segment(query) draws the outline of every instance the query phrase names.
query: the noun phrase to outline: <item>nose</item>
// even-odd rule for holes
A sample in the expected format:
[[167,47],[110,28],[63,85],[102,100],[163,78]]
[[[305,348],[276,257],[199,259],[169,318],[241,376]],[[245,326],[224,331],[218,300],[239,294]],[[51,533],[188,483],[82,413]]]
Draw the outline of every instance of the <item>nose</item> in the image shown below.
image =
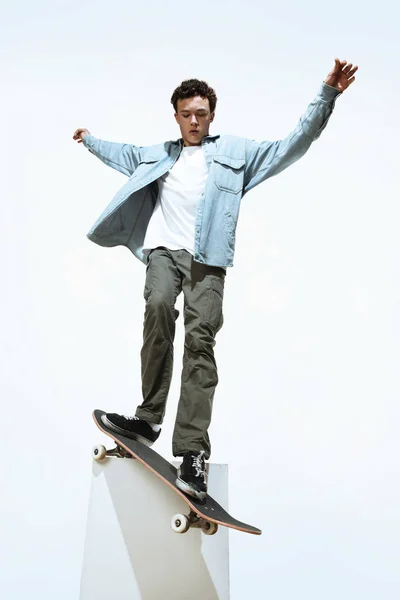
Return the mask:
[[191,120],[191,125],[197,125],[198,123],[198,119],[197,121],[196,115],[192,115]]

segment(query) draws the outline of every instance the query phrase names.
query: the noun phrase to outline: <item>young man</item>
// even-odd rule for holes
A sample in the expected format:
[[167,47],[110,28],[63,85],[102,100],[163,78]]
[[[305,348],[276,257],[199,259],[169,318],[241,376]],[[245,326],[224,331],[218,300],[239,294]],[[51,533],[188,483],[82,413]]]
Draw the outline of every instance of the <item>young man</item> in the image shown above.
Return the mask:
[[182,138],[148,148],[102,141],[80,127],[72,136],[106,164],[129,176],[129,180],[116,195],[88,234],[89,239],[103,246],[126,245],[146,266],[144,335],[141,359],[143,401],[132,418],[108,412],[103,421],[111,429],[150,445],[159,437],[172,375],[175,322],[178,316],[174,303],[183,290],[185,337],[181,390],[172,444],[174,456],[184,456],[176,484],[182,491],[202,500],[207,492],[205,463],[211,452],[208,430],[211,420],[213,399],[218,377],[213,349],[216,335],[223,323],[222,308],[226,268],[233,265],[235,235],[241,199],[245,193],[298,160],[321,134],[333,110],[336,97],[348,88],[355,78],[356,66],[335,58],[335,65],[293,132],[285,140],[257,142],[232,136],[209,135],[209,128],[214,119],[217,100],[214,90],[204,82],[195,79],[184,81],[174,92],[171,99]]

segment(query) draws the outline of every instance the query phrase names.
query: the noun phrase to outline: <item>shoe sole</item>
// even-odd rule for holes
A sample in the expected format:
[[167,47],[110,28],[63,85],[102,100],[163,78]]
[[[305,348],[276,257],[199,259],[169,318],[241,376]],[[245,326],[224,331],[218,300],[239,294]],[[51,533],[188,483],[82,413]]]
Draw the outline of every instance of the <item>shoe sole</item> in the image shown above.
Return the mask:
[[154,441],[150,440],[139,434],[134,433],[121,428],[109,421],[106,415],[102,415],[101,418],[102,423],[108,428],[129,438],[138,441],[143,444],[149,447],[153,445]]
[[178,477],[175,482],[176,486],[178,489],[186,494],[199,500],[203,500],[207,497],[207,492],[200,492],[196,490],[190,486],[184,481],[180,478]]

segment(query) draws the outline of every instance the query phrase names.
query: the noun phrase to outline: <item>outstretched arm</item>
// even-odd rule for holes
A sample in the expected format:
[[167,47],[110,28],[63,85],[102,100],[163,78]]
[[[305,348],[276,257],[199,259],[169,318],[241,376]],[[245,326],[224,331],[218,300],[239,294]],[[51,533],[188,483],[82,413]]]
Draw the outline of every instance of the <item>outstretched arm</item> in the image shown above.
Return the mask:
[[124,144],[106,141],[98,139],[91,135],[87,129],[79,128],[73,133],[73,139],[79,143],[83,143],[88,150],[109,166],[121,172],[126,175],[131,176],[135,170],[139,163],[140,157],[139,158],[140,148],[129,144]]
[[300,119],[296,127],[285,139],[273,142],[265,141],[260,143],[250,140],[246,141],[246,159],[244,192],[248,191],[260,183],[284,170],[304,155],[311,145],[320,135],[326,126],[333,110],[336,98],[351,85],[355,79],[354,75],[358,67],[335,58],[335,65],[326,78],[319,92],[314,100],[308,107],[305,113]]

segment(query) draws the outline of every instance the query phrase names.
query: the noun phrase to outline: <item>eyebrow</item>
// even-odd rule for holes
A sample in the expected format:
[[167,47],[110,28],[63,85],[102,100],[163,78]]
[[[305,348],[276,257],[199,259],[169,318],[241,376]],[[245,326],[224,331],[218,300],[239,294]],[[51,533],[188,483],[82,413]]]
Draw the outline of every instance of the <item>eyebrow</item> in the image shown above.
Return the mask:
[[[203,108],[200,108],[195,111],[196,112],[202,112],[207,113],[207,110]],[[188,112],[186,113],[192,112],[187,109],[183,109],[180,111],[181,113]]]

